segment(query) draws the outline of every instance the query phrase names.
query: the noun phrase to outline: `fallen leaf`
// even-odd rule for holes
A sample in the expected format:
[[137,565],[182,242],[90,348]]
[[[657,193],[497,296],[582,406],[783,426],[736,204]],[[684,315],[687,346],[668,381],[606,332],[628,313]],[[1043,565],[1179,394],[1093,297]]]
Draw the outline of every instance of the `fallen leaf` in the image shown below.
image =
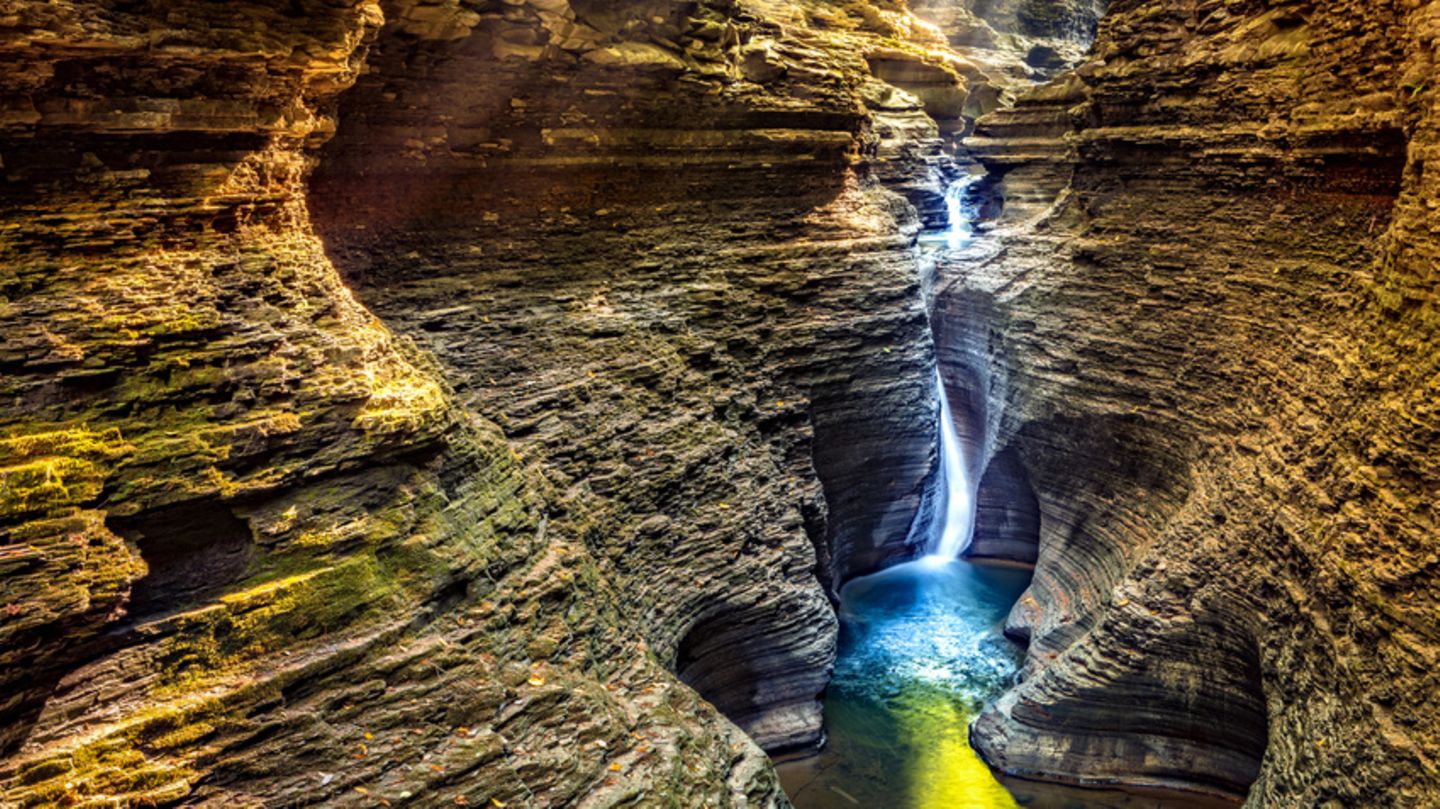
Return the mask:
[[528,683],[532,686],[537,687],[543,686],[545,683],[545,678],[538,676],[533,676],[528,679]]

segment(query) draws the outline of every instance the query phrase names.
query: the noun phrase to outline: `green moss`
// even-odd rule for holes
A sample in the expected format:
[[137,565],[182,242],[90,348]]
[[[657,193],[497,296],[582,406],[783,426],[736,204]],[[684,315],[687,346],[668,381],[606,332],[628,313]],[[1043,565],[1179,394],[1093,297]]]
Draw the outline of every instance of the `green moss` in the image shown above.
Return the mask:
[[327,567],[260,582],[221,597],[219,604],[176,618],[176,639],[161,659],[161,681],[171,689],[189,689],[228,674],[278,648],[293,647],[297,642],[320,636],[398,605],[399,590],[391,571],[387,571],[373,555],[363,553]]
[[63,457],[39,460],[16,466],[0,469],[0,518],[10,518],[50,511],[59,507],[78,504],[91,500],[99,494],[105,475],[103,468],[84,460]]
[[33,777],[23,782],[32,787],[19,802],[20,807],[65,806],[155,806],[175,801],[188,794],[195,774],[185,766],[149,757],[137,747],[132,736],[115,736],[86,744],[66,754],[30,765],[25,771]]
[[64,507],[82,504],[96,498],[118,460],[133,448],[123,441],[118,430],[92,432],[80,426],[12,436],[0,439],[0,519],[38,515]]
[[73,759],[67,755],[51,759],[45,760],[26,765],[19,770],[17,777],[19,783],[27,785],[35,785],[68,773],[74,769]]

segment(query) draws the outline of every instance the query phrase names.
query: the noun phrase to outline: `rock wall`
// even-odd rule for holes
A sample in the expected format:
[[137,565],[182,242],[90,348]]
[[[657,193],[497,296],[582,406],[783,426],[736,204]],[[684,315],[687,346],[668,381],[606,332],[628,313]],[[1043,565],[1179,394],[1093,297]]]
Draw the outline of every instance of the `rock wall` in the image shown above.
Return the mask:
[[1035,79],[1046,77],[1074,63],[1093,39],[1098,23],[1106,8],[1106,0],[909,0],[908,5],[917,16],[937,26],[953,47],[970,57],[997,66],[1002,65],[1014,76]]
[[[761,750],[671,675],[633,627],[648,616],[633,610],[586,542],[593,524],[564,507],[570,500],[497,426],[464,408],[439,367],[354,300],[310,228],[305,179],[315,146],[334,131],[333,103],[359,73],[383,11],[373,3],[25,4],[6,9],[0,318],[1,799],[7,805],[612,803],[662,788],[681,804],[767,804],[783,801]],[[786,575],[817,610],[825,606],[805,554],[770,580],[783,590]],[[804,535],[792,499],[787,514],[744,540]],[[758,523],[774,504],[739,504]]]
[[[938,136],[916,97],[870,78],[865,31],[819,33],[801,21],[745,20],[726,4],[611,19],[578,6],[558,17],[539,7],[479,15],[467,29],[383,29],[362,78],[340,104],[341,131],[322,153],[310,200],[329,252],[373,311],[432,350],[467,406],[495,418],[520,454],[536,458],[559,490],[606,575],[619,583],[637,632],[692,685],[770,750],[812,744],[819,734],[819,702],[833,654],[834,619],[825,588],[908,551],[906,535],[931,469],[934,406],[923,380],[932,353],[912,241],[918,225],[910,208],[871,175],[872,161],[908,179],[935,160]],[[962,79],[942,70],[958,93]]]
[[[114,3],[17,3],[2,16],[4,241],[0,241],[0,489],[2,802],[23,805],[66,803],[605,805],[664,797],[682,806],[783,803],[762,751],[813,743],[835,637],[827,590],[843,578],[913,552],[906,538],[934,465],[933,356],[913,240],[921,221],[894,188],[932,209],[945,175],[941,132],[924,110],[966,93],[959,61],[926,50],[938,40],[897,11],[847,17],[822,4],[647,3],[619,13],[600,3]],[[876,80],[870,59],[882,48],[885,63],[924,78],[913,92]]]
[[1426,164],[1436,140],[1432,58],[1440,7],[1432,3],[1114,2],[1089,63],[981,123],[969,146],[986,166],[990,235],[966,258],[941,269],[966,311],[982,308],[991,333],[986,376],[1003,412],[985,445],[1018,455],[1040,501],[1040,551],[1035,583],[1011,616],[1011,633],[1031,640],[1023,683],[978,720],[971,737],[990,761],[1010,773],[1040,779],[1153,785],[1248,799],[1253,806],[1415,806],[1437,801],[1435,675],[1429,661],[1437,647],[1435,406],[1434,179]]
[[[981,123],[965,147],[990,173],[976,191],[991,232],[940,269],[933,350],[913,235],[939,223],[954,137],[1078,51],[1082,25],[995,21],[969,60],[945,51],[981,9],[935,31],[887,3],[703,2],[300,0],[290,3],[13,2],[0,13],[0,401],[0,800],[8,804],[435,805],[783,804],[763,752],[813,743],[835,631],[827,595],[840,580],[912,553],[934,460],[933,355],[965,417],[985,543],[1015,556],[1039,529],[1037,580],[1008,627],[1031,643],[1025,681],[979,721],[973,738],[996,765],[1023,777],[1149,784],[1274,805],[1422,805],[1437,800],[1435,682],[1436,360],[1434,176],[1436,3],[1116,2],[1092,61]],[[1089,20],[1091,5],[1060,3],[1056,18]]]

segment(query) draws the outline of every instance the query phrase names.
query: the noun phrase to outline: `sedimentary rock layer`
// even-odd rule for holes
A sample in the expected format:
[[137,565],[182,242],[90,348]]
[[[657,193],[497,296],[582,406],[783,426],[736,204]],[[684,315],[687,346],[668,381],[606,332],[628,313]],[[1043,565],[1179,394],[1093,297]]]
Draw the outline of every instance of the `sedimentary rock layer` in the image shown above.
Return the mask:
[[[555,803],[622,800],[662,786],[682,804],[767,804],[781,800],[759,748],[671,676],[634,627],[647,619],[618,599],[612,570],[601,570],[586,541],[594,523],[497,427],[457,402],[435,364],[355,302],[309,227],[305,180],[312,147],[334,131],[333,101],[354,79],[383,15],[375,3],[298,3],[280,12],[266,4],[31,4],[4,16],[4,167],[0,451],[3,587],[3,802],[37,806],[92,801],[274,805],[296,802]],[[776,564],[774,577],[809,575],[809,603],[825,608],[803,552],[797,569]],[[765,528],[803,538],[798,517]]]
[[934,407],[924,381],[930,342],[911,239],[917,227],[909,206],[868,176],[867,150],[918,172],[939,139],[916,98],[872,79],[861,51],[845,51],[807,29],[735,21],[728,5],[647,18],[575,12],[561,40],[546,13],[519,10],[480,18],[466,34],[417,35],[403,26],[382,30],[364,76],[340,102],[342,129],[322,154],[309,200],[330,253],[374,312],[433,351],[466,406],[495,418],[521,454],[536,458],[585,524],[586,543],[621,589],[636,631],[691,684],[770,750],[814,743],[834,640],[834,619],[822,586],[908,551],[904,543],[930,468]]
[[[813,742],[835,637],[827,587],[913,550],[907,532],[934,463],[932,352],[912,239],[921,222],[897,189],[933,214],[944,175],[941,132],[924,110],[964,95],[962,63],[909,41],[934,35],[895,12],[855,18],[821,4],[633,3],[622,14],[601,3],[117,3],[21,3],[1,18],[5,240],[0,243],[0,452],[3,589],[3,800],[24,805],[92,801],[266,805],[312,801],[609,805],[664,796],[680,805],[766,805],[783,801],[756,741],[775,749]],[[883,59],[915,92],[876,79],[870,59],[883,37]]]
[[1434,4],[1114,3],[1090,62],[1014,107],[981,122],[970,146],[990,171],[992,241],[944,272],[958,294],[990,299],[991,380],[1003,380],[1003,418],[988,447],[1016,452],[1040,501],[1041,544],[1035,584],[1011,617],[1012,632],[1032,639],[1024,682],[978,722],[973,739],[991,761],[1008,771],[1038,778],[1146,783],[1248,797],[1252,806],[1421,805],[1437,800],[1434,652],[1440,639],[1435,610],[1436,377],[1433,212],[1440,189],[1425,164],[1436,142],[1432,54],[1439,8]]

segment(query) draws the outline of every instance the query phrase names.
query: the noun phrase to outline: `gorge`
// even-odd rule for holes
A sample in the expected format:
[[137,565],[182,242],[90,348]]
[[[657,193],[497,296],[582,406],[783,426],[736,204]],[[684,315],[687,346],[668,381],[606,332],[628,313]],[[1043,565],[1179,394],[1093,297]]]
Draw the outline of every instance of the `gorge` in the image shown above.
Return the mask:
[[12,0],[0,4],[0,781],[3,806],[982,806],[1414,807],[1439,804],[1440,324],[1437,308],[1440,1],[1407,0],[234,0]]

